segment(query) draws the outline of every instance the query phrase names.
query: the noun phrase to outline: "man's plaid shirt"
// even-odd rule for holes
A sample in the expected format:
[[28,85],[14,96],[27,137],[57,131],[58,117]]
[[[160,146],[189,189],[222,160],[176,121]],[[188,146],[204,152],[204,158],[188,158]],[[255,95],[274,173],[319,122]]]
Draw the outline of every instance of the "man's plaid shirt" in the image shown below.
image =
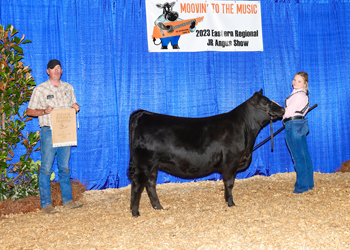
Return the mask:
[[[76,103],[76,98],[74,92],[73,86],[66,82],[60,81],[59,87],[55,87],[51,84],[49,80],[48,80],[35,87],[32,96],[28,105],[28,108],[33,109],[45,109],[48,105],[56,109],[65,108],[71,108],[74,103]],[[47,126],[51,126],[51,114],[46,114],[48,115],[39,116],[39,123],[40,127]]]

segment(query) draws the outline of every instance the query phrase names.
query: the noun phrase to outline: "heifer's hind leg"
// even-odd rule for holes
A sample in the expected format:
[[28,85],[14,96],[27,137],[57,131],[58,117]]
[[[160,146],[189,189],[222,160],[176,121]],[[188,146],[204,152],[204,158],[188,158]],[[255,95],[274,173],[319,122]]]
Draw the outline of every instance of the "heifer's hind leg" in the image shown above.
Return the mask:
[[154,209],[163,209],[163,208],[160,203],[156,192],[156,185],[158,170],[157,168],[154,168],[151,174],[146,183],[146,188],[148,195],[150,199],[151,204]]
[[235,206],[234,202],[233,201],[232,190],[233,188],[236,175],[236,173],[232,173],[234,174],[223,174],[223,178],[225,189],[225,200],[229,207],[234,206]]
[[144,188],[145,179],[143,175],[144,174],[135,174],[133,177],[131,185],[131,196],[130,209],[132,213],[133,216],[136,217],[140,216],[139,211],[139,205],[141,197],[142,192]]

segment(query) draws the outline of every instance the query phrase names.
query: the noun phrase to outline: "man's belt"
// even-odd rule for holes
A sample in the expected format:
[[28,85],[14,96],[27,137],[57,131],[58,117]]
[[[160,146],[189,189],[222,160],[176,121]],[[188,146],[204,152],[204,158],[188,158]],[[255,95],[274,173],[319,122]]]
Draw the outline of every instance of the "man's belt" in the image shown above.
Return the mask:
[[295,117],[291,117],[283,119],[283,123],[285,124],[287,122],[291,120],[296,120],[303,119],[303,116],[293,116]]

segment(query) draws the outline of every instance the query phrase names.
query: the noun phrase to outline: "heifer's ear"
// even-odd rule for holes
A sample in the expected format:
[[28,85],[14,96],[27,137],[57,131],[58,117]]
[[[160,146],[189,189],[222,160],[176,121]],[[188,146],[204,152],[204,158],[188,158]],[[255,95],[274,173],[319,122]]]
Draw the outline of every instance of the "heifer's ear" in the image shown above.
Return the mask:
[[263,94],[263,90],[262,88],[259,92],[262,96]]
[[156,4],[157,7],[162,9],[163,7],[163,5],[161,4]]
[[251,98],[250,97],[250,101],[255,105],[256,104],[258,104],[259,100],[259,92],[255,92]]
[[175,2],[171,2],[170,5],[170,7],[173,7],[175,4]]

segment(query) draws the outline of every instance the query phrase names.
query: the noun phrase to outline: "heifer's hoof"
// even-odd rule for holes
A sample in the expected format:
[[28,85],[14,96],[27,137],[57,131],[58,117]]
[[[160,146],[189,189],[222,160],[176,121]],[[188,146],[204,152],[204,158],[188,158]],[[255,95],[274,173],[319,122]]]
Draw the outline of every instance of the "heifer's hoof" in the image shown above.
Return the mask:
[[229,203],[228,206],[231,207],[236,205],[232,202],[232,204]]
[[230,199],[227,203],[229,207],[235,206],[235,203],[231,200]]
[[132,216],[135,217],[139,217],[140,215],[140,214],[137,210],[136,212],[132,211]]
[[157,210],[163,210],[163,208],[160,204],[158,205],[154,205],[153,208]]

